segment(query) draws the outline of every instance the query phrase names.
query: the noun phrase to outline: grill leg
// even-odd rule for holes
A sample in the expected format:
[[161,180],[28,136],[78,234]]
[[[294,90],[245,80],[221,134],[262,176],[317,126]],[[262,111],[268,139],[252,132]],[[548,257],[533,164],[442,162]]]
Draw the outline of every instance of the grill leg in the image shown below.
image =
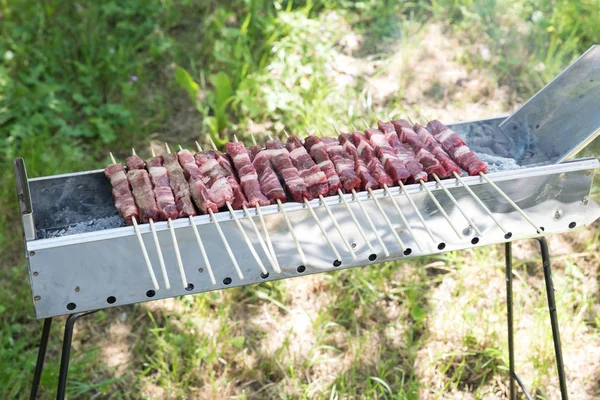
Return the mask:
[[40,382],[43,369],[49,336],[52,320],[51,316],[50,318],[45,318],[42,333],[34,375],[30,397],[31,400],[36,400],[39,388]]
[[505,245],[506,280],[507,302],[508,339],[509,361],[509,374],[510,400],[516,400],[515,380],[514,359],[514,345],[513,322],[513,304],[512,281],[512,242],[506,242]]
[[75,322],[80,318],[96,312],[97,310],[93,311],[90,311],[72,314],[68,317],[65,325],[65,329],[62,350],[58,384],[56,400],[62,400],[65,396],[69,363],[70,353]]
[[566,384],[566,379],[563,361],[562,352],[556,307],[554,292],[554,288],[552,280],[552,274],[550,258],[547,241],[543,236],[537,239],[540,243],[545,283],[553,337],[554,347],[561,394],[562,400],[567,400],[568,396]]

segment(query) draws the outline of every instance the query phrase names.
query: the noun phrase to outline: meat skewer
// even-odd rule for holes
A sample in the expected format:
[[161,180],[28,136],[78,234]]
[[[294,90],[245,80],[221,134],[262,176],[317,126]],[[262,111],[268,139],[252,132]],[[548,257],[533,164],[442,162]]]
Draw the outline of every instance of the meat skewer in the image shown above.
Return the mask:
[[[354,126],[352,126],[353,131],[352,138],[355,142],[355,146],[358,142],[357,148],[361,157],[371,166],[370,170],[373,171],[378,180],[383,187],[384,191],[391,200],[393,205],[410,235],[412,237],[420,251],[424,251],[420,243],[412,230],[411,226],[405,216],[395,198],[391,193],[388,184],[393,184],[393,181],[384,169],[383,165],[376,156],[372,147],[367,138],[360,134]],[[388,215],[382,215],[384,219],[389,221]],[[395,231],[391,223],[389,228]]]
[[[406,151],[407,157],[413,157],[412,162],[418,164],[421,169],[422,174],[418,172],[415,179],[427,193],[429,197],[456,234],[459,239],[462,239],[459,230],[452,221],[447,213],[432,192],[426,185],[423,179],[419,179],[423,174],[426,180],[428,174],[422,169],[421,165],[416,160],[416,155],[413,151],[411,146],[406,143],[402,143],[396,132],[395,128],[390,118],[389,122],[378,121],[379,129],[386,134],[386,138],[389,137],[396,143],[396,146],[403,145],[403,148],[408,150]],[[411,155],[407,154],[410,150]],[[415,165],[413,168],[418,169]],[[442,169],[443,172],[446,172]]]
[[193,207],[189,193],[189,187],[186,181],[183,172],[183,170],[179,164],[177,154],[172,153],[167,143],[165,143],[167,154],[164,159],[168,165],[167,170],[169,173],[169,180],[171,185],[177,187],[177,191],[174,189],[175,194],[184,200],[176,202],[179,205],[180,215],[187,215],[191,225],[205,265],[208,271],[211,282],[214,286],[217,283],[209,260],[195,222],[194,217],[196,213]]
[[487,165],[473,153],[469,149],[464,141],[458,136],[459,135],[437,120],[428,121],[427,127],[431,133],[458,164],[472,176],[479,175],[527,221],[535,230],[538,235],[542,231],[521,208],[493,182],[487,176]]
[[271,152],[271,160],[273,164],[283,178],[294,199],[302,195],[302,201],[308,209],[336,258],[333,263],[334,266],[340,266],[342,262],[342,258],[309,202],[307,196],[310,196],[307,186],[292,163],[288,151],[279,140],[274,140],[269,134],[269,139],[266,144],[267,152]]
[[[212,139],[209,139],[213,148],[214,154],[212,155],[217,162],[219,171],[226,180],[233,192],[233,198],[230,202],[235,209],[239,209],[248,204],[247,198],[238,180],[238,178],[235,174],[234,169],[226,155],[217,150],[217,148]],[[201,148],[198,142],[196,140],[196,147],[202,152]]]
[[[284,129],[284,133],[288,139],[288,152],[291,147],[294,152],[302,153],[302,156],[298,159],[305,158],[302,161],[304,166],[314,166],[323,176],[326,180],[325,174],[319,170],[317,166],[307,152],[302,143],[298,138],[294,136],[290,137]],[[341,228],[338,222],[324,198],[322,193],[318,191],[318,196],[328,215],[332,221],[345,246],[353,259],[358,259],[349,241],[345,238]],[[327,184],[327,189],[326,194],[329,188]]]
[[[414,130],[421,128],[428,134],[428,132],[417,124],[413,124],[409,117],[409,122],[402,120],[391,120],[401,141],[410,145],[417,154],[421,154],[421,160],[432,157],[436,162],[428,162],[429,167],[428,174],[431,175],[440,187],[466,220],[479,236],[484,235],[473,222],[467,213],[463,209],[455,198],[445,186],[441,183],[440,176],[444,178],[447,174],[440,162],[431,152],[427,151],[425,142],[421,138]],[[471,239],[472,244],[477,244],[480,240],[476,237]]]
[[[359,232],[365,241],[371,252],[369,259],[371,261],[375,261],[377,257],[375,251],[362,228],[350,206],[348,204],[344,196],[341,187],[337,189],[338,195],[346,207],[353,221]],[[359,205],[359,207],[367,220],[383,250],[386,257],[389,257],[389,252],[373,223],[370,217],[364,208],[360,199],[356,193],[355,189],[351,187],[350,191]],[[361,160],[355,157],[355,165]],[[317,147],[318,143],[312,146],[311,151]],[[334,130],[339,134],[336,127],[332,124]],[[321,135],[323,138],[323,132],[319,129]],[[344,144],[344,149],[346,149],[348,145]],[[364,188],[369,188],[369,186],[365,184]],[[307,139],[312,136],[308,130],[309,137]],[[326,153],[325,157],[329,157]]]
[[[397,182],[400,188],[400,192],[405,194],[406,197],[413,210],[429,236],[434,243],[437,242],[430,228],[421,213],[418,209],[410,194],[406,190],[402,179],[396,179]],[[370,129],[368,125],[363,118],[363,122],[365,125],[367,134],[372,143],[374,139],[378,145],[382,147],[385,136],[376,132],[379,130]],[[444,242],[440,242],[437,246],[439,250],[443,250],[446,246]],[[389,150],[381,149],[385,151],[381,151],[384,156],[389,155]],[[383,136],[383,141],[382,139],[378,136]]]
[[[161,217],[166,218],[173,243],[176,259],[182,283],[186,290],[189,286],[183,265],[177,240],[170,215],[178,215],[173,195],[168,182],[165,182],[165,177],[168,181],[168,174],[165,168],[160,165],[160,160],[152,159],[149,167],[147,164],[148,173],[157,205]],[[162,271],[168,290],[170,285],[160,246],[152,218],[148,220],[153,234]],[[132,158],[136,163],[136,167],[143,166],[143,162],[140,158],[141,163],[137,162],[138,156],[132,147]],[[161,197],[161,201],[157,202],[159,197]],[[163,189],[164,188],[168,189],[168,192]],[[152,157],[156,158],[155,153]]]
[[244,278],[238,263],[224,234],[217,219],[214,214],[218,209],[216,204],[210,200],[210,196],[208,190],[204,184],[203,180],[203,176],[195,161],[193,154],[189,150],[181,149],[178,153],[178,158],[190,185],[192,198],[200,210],[204,213],[208,213],[210,216],[229,256],[240,279],[243,280]]
[[[212,158],[210,154],[201,151],[195,157],[196,161],[202,160],[205,162],[200,167],[201,171],[203,171],[204,179],[216,180],[212,185],[227,185],[227,180],[225,176],[218,167],[218,163],[215,158]],[[229,210],[230,214],[248,247],[252,255],[262,272],[263,276],[268,276],[268,272],[265,267],[243,227],[229,200],[225,199],[219,199],[219,201],[223,201]],[[217,189],[226,192],[220,188]],[[213,215],[211,209],[210,211],[211,215]],[[204,157],[208,160],[203,160]]]
[[[260,233],[256,224],[250,215],[250,214],[246,205],[241,205],[247,217],[250,222],[262,248],[273,268],[277,273],[281,273],[281,270],[277,261],[274,251],[271,251],[272,245],[268,248]],[[245,173],[249,173],[255,176],[255,185],[250,186],[249,193],[245,194],[250,200],[250,206],[253,202],[257,210],[257,214],[261,204],[270,204],[269,200],[260,192],[260,186],[257,174],[253,167],[251,169],[246,169]],[[237,146],[237,151],[242,152],[246,155],[244,163],[236,162],[235,157],[227,152],[234,161],[234,165],[242,182],[245,176],[241,171],[249,165],[252,166],[247,150],[243,143],[239,142],[236,136],[234,134],[234,139]],[[266,237],[270,240],[266,226],[266,224],[263,224],[263,228],[267,235]],[[264,223],[264,219],[261,217],[261,223]],[[252,196],[251,193],[255,191]]]
[[[134,230],[138,239],[146,265],[152,281],[155,290],[159,290],[159,286],[151,263],[147,252],[145,244],[141,235],[137,221],[136,215],[131,214],[131,220],[133,224]],[[113,165],[118,165],[114,157],[112,153],[110,153],[110,157]]]

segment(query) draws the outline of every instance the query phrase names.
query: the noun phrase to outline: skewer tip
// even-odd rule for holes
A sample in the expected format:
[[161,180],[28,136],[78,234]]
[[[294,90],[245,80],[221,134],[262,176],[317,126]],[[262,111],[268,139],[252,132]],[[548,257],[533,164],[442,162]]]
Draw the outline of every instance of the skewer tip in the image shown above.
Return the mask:
[[168,143],[165,142],[165,145],[167,153],[170,154],[171,152],[170,148],[168,144]]
[[250,133],[253,144],[253,145],[257,145],[257,142],[255,137],[253,133]]
[[209,134],[209,140],[213,149],[213,150],[218,151],[217,147],[211,136]]
[[272,141],[274,140],[271,134],[270,133],[266,135],[268,136],[266,137],[270,138],[268,139]]
[[233,138],[234,136],[234,142],[239,142],[239,141],[236,135],[234,133]]
[[284,129],[283,131],[286,138],[289,138],[289,136],[288,132]]
[[331,123],[331,124],[333,128],[338,136],[340,135],[340,131],[338,130],[336,126],[333,122],[332,120]]
[[156,157],[156,155],[155,151],[153,147],[151,147],[151,152],[153,157]]
[[117,163],[112,152],[109,152],[110,158],[113,164],[117,164]]
[[180,145],[178,145],[180,151],[183,150],[183,147]]
[[321,137],[324,137],[325,136],[324,133],[320,127],[317,127],[317,128],[319,132]]
[[196,142],[195,140],[196,147],[199,152],[202,152],[202,148],[197,140]]
[[365,129],[369,129],[370,128],[367,122],[364,118],[361,118],[362,121],[365,126]]
[[352,127],[353,132],[358,132],[354,124],[351,124],[351,129]]
[[130,149],[132,150],[132,154],[135,155],[136,155],[136,152],[134,148]]

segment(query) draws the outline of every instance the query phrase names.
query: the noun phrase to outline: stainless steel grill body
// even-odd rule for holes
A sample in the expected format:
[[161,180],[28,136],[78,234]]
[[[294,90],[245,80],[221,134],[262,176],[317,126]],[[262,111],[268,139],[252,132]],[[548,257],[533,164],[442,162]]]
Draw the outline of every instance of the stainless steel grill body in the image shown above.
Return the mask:
[[[380,190],[374,192],[400,237],[411,253],[406,257],[368,193],[358,193],[390,253],[389,258],[385,256],[357,203],[349,194],[346,198],[378,255],[375,261],[369,261],[369,250],[339,197],[325,198],[342,229],[346,240],[350,240],[358,257],[354,261],[319,201],[311,201],[313,207],[343,258],[341,267],[333,267],[335,257],[304,204],[290,203],[284,205],[308,261],[300,273],[301,259],[281,214],[275,205],[262,208],[282,273],[272,270],[243,211],[236,211],[247,233],[269,271],[268,277],[263,275],[229,213],[215,214],[241,267],[244,279],[239,279],[209,216],[197,216],[195,221],[207,251],[217,283],[211,283],[189,220],[175,220],[174,226],[187,278],[194,288],[188,291],[181,285],[173,244],[166,222],[155,223],[172,288],[167,290],[159,277],[160,289],[154,292],[133,228],[124,227],[39,239],[54,223],[51,213],[54,206],[60,210],[62,198],[44,197],[66,192],[77,193],[87,190],[86,198],[74,202],[83,209],[80,218],[89,218],[91,225],[98,217],[110,217],[116,213],[111,201],[109,188],[98,171],[21,181],[23,222],[26,238],[27,257],[36,314],[41,318],[256,283],[340,269],[473,247],[472,239],[477,236],[479,247],[505,241],[504,233],[458,181],[451,179],[442,181],[483,234],[479,237],[448,197],[435,182],[426,183],[461,234],[459,238],[420,185],[407,185],[406,189],[435,236],[433,242],[399,188],[391,188],[391,193],[399,203],[412,229],[414,237],[409,234],[387,194]],[[600,215],[600,206],[589,199],[594,172],[600,165],[594,158],[496,173],[488,175],[547,234],[559,233],[593,223]],[[493,213],[500,225],[511,232],[513,240],[537,236],[536,230],[481,177],[465,177],[464,180]],[[147,225],[140,225],[149,256],[159,278],[157,253]],[[494,120],[486,120],[469,123],[484,125]],[[37,220],[36,205],[40,208],[40,220]],[[27,199],[27,191],[31,193],[29,208]],[[78,191],[64,189],[73,185]],[[86,217],[86,208],[94,209]],[[256,210],[250,210],[251,216],[256,217]],[[463,123],[455,129],[468,127]]]

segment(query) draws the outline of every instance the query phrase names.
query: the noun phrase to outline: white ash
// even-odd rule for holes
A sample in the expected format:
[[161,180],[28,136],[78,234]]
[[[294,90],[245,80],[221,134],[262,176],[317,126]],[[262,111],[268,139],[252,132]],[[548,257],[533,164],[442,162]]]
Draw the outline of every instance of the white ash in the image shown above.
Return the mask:
[[115,228],[124,226],[124,221],[120,216],[116,215],[114,216],[106,217],[78,223],[73,225],[54,229],[47,229],[38,231],[38,235],[42,238],[52,238],[83,233]]

